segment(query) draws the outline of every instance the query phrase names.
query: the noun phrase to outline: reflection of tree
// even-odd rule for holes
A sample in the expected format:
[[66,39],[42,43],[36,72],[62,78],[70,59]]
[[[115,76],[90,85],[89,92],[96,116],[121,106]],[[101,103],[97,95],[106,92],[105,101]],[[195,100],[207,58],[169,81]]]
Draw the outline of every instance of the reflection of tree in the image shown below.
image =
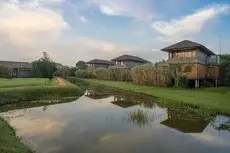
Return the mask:
[[184,133],[199,133],[203,132],[203,131],[208,124],[210,122],[198,114],[191,110],[191,108],[187,109],[182,107],[181,109],[176,109],[169,108],[168,111],[168,119],[160,123],[168,127],[173,128]]
[[140,104],[140,102],[138,101],[133,100],[132,97],[129,96],[117,95],[118,96],[114,96],[114,101],[112,102],[111,103],[123,108],[126,108],[134,106]]
[[101,99],[110,97],[110,95],[105,93],[101,93],[94,90],[87,90],[85,96],[90,98],[93,99]]
[[221,131],[219,130],[230,131],[230,119],[228,117],[224,117],[220,118],[222,117],[220,116],[215,119],[217,120],[213,120],[211,123],[211,126],[215,129]]
[[48,105],[52,105],[56,104],[72,102],[78,99],[80,97],[74,97],[76,96],[70,97],[66,97],[64,96],[60,97],[54,96],[56,97],[49,96],[44,100],[31,101],[27,102],[29,101],[23,102],[23,101],[19,103],[12,104],[6,105],[0,107],[0,112],[6,112],[12,110],[21,109],[37,107],[44,106],[45,110],[47,109]]
[[45,106],[43,106],[42,110],[45,111],[49,108],[48,107],[46,104]]
[[153,108],[154,106],[155,99],[149,96],[136,94],[129,94],[126,93],[114,96],[114,101],[110,103],[112,103],[123,108],[126,108],[131,107],[136,105],[140,105],[145,108]]
[[230,122],[222,124],[218,125],[220,126],[215,127],[215,129],[220,130],[225,130],[230,131]]

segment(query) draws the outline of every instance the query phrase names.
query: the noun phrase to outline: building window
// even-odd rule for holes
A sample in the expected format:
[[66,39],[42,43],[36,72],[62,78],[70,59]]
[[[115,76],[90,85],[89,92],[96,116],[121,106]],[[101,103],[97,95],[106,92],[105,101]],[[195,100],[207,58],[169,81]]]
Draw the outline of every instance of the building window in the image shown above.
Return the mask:
[[190,66],[184,66],[183,72],[185,73],[192,72],[192,67]]

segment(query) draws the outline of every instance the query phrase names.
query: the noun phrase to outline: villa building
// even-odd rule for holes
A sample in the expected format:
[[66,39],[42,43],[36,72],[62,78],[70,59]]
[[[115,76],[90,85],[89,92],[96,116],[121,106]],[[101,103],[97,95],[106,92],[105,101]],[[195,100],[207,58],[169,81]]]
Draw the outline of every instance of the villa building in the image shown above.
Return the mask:
[[168,58],[167,63],[172,64],[182,63],[182,73],[190,80],[195,80],[195,87],[199,87],[200,85],[200,80],[205,80],[203,79],[215,81],[216,85],[218,84],[218,79],[220,74],[219,65],[219,59],[217,55],[206,47],[202,45],[188,40],[184,40],[184,41],[177,43],[162,49],[162,51],[168,52]]
[[114,67],[117,68],[131,68],[135,66],[142,65],[147,63],[151,63],[150,62],[142,58],[136,56],[128,55],[124,55],[120,56],[111,60],[112,61],[115,63]]
[[7,61],[0,61],[0,66],[8,68],[12,70],[12,75],[13,77],[22,78],[31,77],[32,75],[32,64],[27,62],[23,62]]
[[100,68],[107,68],[114,65],[114,63],[110,61],[106,60],[95,59],[93,60],[92,60],[88,62],[87,61],[88,68],[95,68],[93,69]]

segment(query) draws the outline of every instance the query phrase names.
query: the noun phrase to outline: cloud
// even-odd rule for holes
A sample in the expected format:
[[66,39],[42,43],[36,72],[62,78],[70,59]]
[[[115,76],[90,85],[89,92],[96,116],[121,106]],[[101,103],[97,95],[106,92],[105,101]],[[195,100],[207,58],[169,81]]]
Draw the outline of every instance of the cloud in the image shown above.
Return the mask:
[[152,28],[161,34],[161,36],[157,38],[160,40],[171,40],[189,38],[202,31],[202,30],[206,25],[209,21],[222,14],[227,12],[229,6],[225,5],[214,5],[211,7],[205,8],[197,11],[193,14],[185,16],[179,19],[174,19],[170,21],[157,21],[153,23]]
[[88,22],[87,21],[87,20],[84,16],[80,16],[80,20],[84,23]]
[[[104,40],[100,40],[88,37],[81,37],[71,36],[73,37],[68,36],[68,40],[64,37],[56,43],[48,48],[47,47],[47,52],[50,53],[51,57],[57,60],[57,62],[66,63],[71,65],[75,64],[78,60],[84,60],[86,61],[91,60],[95,58],[104,59],[111,59],[122,54],[132,54],[136,52],[136,51],[140,51],[140,53],[143,49],[137,46],[133,45],[126,45],[115,43],[109,42]],[[75,56],[66,56],[68,55],[77,55]]]
[[129,17],[140,20],[150,20],[153,18],[154,14],[152,9],[150,6],[151,1],[147,0],[136,1],[132,0],[93,0],[89,1],[89,2],[97,6],[103,14],[110,16],[116,16]]
[[0,16],[0,39],[2,35],[3,36],[8,39],[9,42],[16,45],[26,45],[36,43],[46,43],[51,42],[57,39],[60,35],[63,30],[68,28],[68,24],[64,20],[61,14],[57,11],[45,7],[39,3],[41,1],[35,1],[21,2],[13,0],[15,1],[0,2],[1,7]]

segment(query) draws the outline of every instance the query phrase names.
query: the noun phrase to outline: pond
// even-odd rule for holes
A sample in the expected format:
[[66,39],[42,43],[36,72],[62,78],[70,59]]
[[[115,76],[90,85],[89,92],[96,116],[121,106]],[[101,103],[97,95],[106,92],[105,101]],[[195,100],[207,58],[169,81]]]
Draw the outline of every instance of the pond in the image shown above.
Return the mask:
[[7,109],[8,112],[2,112],[0,115],[9,121],[9,122],[16,130],[16,134],[23,139],[21,140],[34,150],[40,153],[106,153],[143,153],[148,152],[171,153],[202,153],[206,152],[213,153],[228,153],[230,149],[230,117],[219,115],[211,116],[209,112],[201,111],[188,106],[170,105],[164,105],[160,104],[152,97],[144,95],[124,92],[117,90],[113,90],[98,86],[88,86],[84,95],[78,99],[71,102],[59,104],[42,106],[28,106],[24,108],[20,105],[20,109],[12,110]]

